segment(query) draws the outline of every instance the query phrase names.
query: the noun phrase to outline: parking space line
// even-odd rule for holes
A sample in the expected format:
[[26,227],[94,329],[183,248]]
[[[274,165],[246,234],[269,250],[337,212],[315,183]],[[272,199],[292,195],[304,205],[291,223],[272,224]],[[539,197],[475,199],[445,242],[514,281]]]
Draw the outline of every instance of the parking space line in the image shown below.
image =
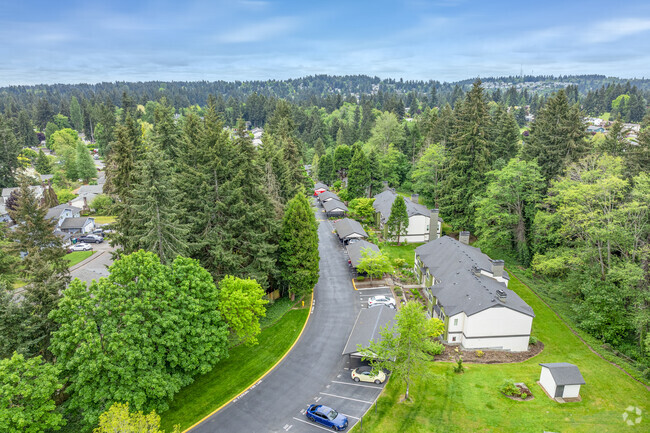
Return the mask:
[[328,431],[330,431],[330,429],[317,425],[309,421],[304,420],[294,417],[292,417],[293,419],[297,421],[302,422],[311,426],[322,429]]
[[378,386],[367,385],[356,383],[357,382],[352,383],[339,381],[332,381],[332,383],[336,383],[341,384],[354,386],[365,387],[374,389],[381,390],[384,388],[380,386]]
[[320,392],[320,394],[333,397],[344,399],[348,400],[355,401],[372,405],[373,403],[374,402],[347,397],[340,396],[338,395]]
[[354,419],[358,420],[361,418],[350,415],[339,412],[341,414],[349,418],[354,418]]

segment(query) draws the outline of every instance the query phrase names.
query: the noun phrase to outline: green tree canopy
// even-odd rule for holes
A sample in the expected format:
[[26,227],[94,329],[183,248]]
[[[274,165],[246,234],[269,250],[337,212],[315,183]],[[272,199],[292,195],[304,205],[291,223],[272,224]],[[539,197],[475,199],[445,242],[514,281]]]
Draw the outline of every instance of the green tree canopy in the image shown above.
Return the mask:
[[97,169],[87,147],[79,140],[76,146],[76,173],[78,177],[87,183],[92,179],[97,177]]
[[[165,433],[160,427],[160,416],[154,411],[148,414],[143,414],[142,411],[130,412],[128,403],[115,403],[105,412],[100,415],[98,427],[93,430],[93,433]],[[180,428],[176,425],[171,433],[180,433]]]
[[348,176],[348,193],[351,198],[357,198],[366,196],[366,192],[370,184],[371,176],[368,161],[364,152],[360,146],[354,146],[354,153],[350,165]]
[[386,255],[368,248],[361,249],[362,258],[357,268],[358,272],[364,273],[371,277],[371,279],[380,277],[392,271],[392,266],[390,262],[390,258]]
[[439,199],[444,178],[444,171],[447,160],[447,155],[445,147],[436,143],[432,143],[424,152],[416,164],[412,175],[414,191],[418,193],[424,204],[438,208],[440,204]]
[[237,336],[240,340],[246,344],[253,345],[257,343],[257,336],[261,331],[259,321],[260,317],[265,317],[266,313],[265,305],[269,302],[264,298],[265,293],[259,284],[253,279],[243,279],[230,276],[226,276],[219,283],[219,308],[225,320],[230,328]]
[[397,244],[400,245],[400,237],[406,235],[408,231],[409,221],[405,200],[402,196],[398,195],[395,199],[391,207],[391,213],[386,223],[387,237],[390,240],[396,239]]
[[19,166],[18,157],[21,147],[13,132],[10,122],[2,116],[0,114],[0,188],[12,187],[16,185],[16,181],[15,177],[16,171]]

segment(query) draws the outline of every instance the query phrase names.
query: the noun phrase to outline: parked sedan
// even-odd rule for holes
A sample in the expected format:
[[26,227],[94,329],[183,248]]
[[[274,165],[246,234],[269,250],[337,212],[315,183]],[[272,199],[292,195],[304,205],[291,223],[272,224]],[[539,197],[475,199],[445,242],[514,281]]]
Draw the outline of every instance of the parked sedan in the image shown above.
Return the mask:
[[387,296],[383,295],[379,295],[377,296],[373,296],[368,299],[368,306],[370,307],[378,305],[386,305],[394,308],[395,306],[395,299],[392,297]]
[[351,378],[356,382],[369,382],[377,384],[383,383],[386,379],[386,375],[383,371],[379,370],[374,374],[372,372],[372,368],[368,366],[363,366],[352,370],[351,374]]
[[68,250],[68,252],[81,251],[88,251],[92,250],[92,246],[89,244],[81,242],[71,246]]
[[338,431],[344,430],[348,425],[348,418],[330,407],[322,405],[311,404],[306,411],[306,417],[310,420],[331,429]]
[[79,242],[100,243],[102,243],[103,242],[103,238],[101,236],[90,234],[89,234],[77,238],[78,243]]

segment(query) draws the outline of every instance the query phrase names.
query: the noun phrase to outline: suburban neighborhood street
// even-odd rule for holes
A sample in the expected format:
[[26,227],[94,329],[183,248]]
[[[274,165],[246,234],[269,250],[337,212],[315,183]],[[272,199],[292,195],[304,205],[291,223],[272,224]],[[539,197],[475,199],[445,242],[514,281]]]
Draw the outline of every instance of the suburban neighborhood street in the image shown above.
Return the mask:
[[279,365],[247,392],[191,430],[193,433],[232,432],[260,433],[277,432],[317,432],[325,428],[308,422],[304,413],[310,403],[327,404],[348,416],[351,428],[372,404],[381,391],[382,385],[354,383],[350,377],[350,369],[355,367],[342,352],[361,306],[359,294],[353,288],[346,256],[336,236],[332,234],[332,226],[318,206],[320,277],[315,289],[314,304],[307,326],[295,347]]
[[113,262],[111,253],[115,250],[107,241],[100,244],[90,244],[93,246],[94,254],[88,258],[70,268],[71,279],[77,278],[89,284],[92,280],[98,280],[102,277],[107,277],[109,274],[108,268]]

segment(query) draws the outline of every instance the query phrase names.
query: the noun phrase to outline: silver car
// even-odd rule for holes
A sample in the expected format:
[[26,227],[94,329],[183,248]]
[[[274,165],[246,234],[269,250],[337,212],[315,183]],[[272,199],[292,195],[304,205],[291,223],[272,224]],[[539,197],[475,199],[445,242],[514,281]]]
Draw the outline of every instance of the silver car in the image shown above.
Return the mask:
[[395,299],[392,297],[384,295],[376,295],[378,296],[373,296],[368,299],[368,306],[371,307],[378,305],[385,305],[394,308],[395,306]]

